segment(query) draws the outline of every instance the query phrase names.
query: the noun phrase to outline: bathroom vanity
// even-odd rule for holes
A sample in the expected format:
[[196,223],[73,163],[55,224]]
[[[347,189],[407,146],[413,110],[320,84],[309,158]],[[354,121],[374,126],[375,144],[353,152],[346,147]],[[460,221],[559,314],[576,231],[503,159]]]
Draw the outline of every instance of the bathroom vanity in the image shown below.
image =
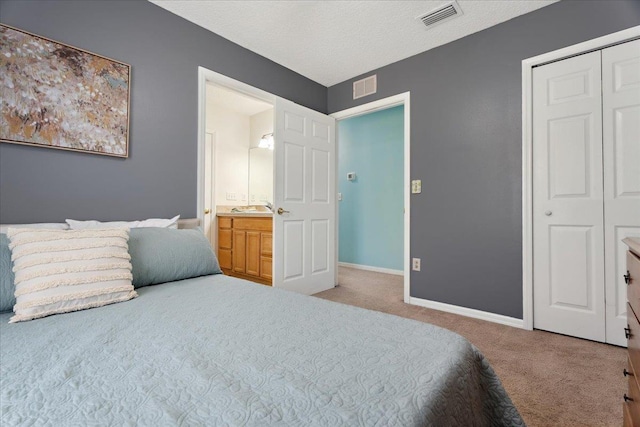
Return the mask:
[[220,266],[224,274],[271,286],[272,282],[272,213],[264,213],[218,213],[217,218],[218,227],[217,252]]

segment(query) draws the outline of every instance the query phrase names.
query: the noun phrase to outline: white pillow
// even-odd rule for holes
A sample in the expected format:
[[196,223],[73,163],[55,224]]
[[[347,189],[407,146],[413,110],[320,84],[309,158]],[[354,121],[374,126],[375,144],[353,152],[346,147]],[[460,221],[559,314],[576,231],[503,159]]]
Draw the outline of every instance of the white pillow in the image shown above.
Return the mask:
[[35,223],[33,224],[0,224],[0,233],[7,233],[8,228],[28,228],[47,229],[68,230],[70,226],[66,223]]
[[15,315],[10,319],[10,323],[34,319],[50,315],[80,310],[128,300],[137,296],[132,285],[131,263],[128,248],[129,229],[125,228],[79,230],[50,230],[44,229],[10,228],[7,234],[14,264],[16,303],[14,307]]
[[149,219],[138,221],[132,221],[128,222],[124,221],[106,222],[101,222],[93,220],[81,221],[69,219],[65,220],[72,230],[103,228],[120,228],[124,227],[129,228],[144,228],[149,227],[170,228],[177,229],[178,227],[177,223],[180,216],[179,215],[169,219]]

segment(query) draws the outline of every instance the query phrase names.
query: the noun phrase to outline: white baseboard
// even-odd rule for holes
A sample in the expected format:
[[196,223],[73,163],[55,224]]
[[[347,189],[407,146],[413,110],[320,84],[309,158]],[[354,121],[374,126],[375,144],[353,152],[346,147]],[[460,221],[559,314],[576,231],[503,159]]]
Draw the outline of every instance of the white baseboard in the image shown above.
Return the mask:
[[404,272],[401,270],[397,270],[385,268],[370,266],[355,264],[343,262],[339,262],[338,265],[341,266],[356,269],[369,271],[388,274],[395,275],[403,276]]
[[411,304],[423,307],[451,313],[464,316],[483,320],[501,324],[518,328],[524,329],[524,324],[523,320],[507,316],[469,308],[443,303],[414,297],[410,297],[408,302]]

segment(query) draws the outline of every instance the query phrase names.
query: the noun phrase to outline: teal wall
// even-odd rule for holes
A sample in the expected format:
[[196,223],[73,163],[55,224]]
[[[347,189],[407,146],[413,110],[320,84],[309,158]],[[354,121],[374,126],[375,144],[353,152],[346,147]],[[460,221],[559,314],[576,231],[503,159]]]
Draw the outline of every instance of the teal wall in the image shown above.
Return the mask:
[[[400,106],[340,121],[338,125],[339,138],[338,157],[338,191],[342,193],[342,199],[339,203],[339,261],[356,264],[399,270],[403,270],[403,191],[404,133],[404,106]],[[347,172],[356,172],[356,181],[347,181]]]

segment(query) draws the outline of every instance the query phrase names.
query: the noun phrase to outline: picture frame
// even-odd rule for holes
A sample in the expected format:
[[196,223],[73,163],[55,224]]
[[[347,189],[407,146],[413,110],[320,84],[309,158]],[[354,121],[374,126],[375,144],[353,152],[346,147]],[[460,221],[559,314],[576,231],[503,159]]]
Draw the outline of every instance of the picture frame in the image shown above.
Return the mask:
[[129,155],[131,65],[82,49],[0,23],[0,84],[3,88],[3,96],[0,102],[0,142],[58,149],[125,158]]

